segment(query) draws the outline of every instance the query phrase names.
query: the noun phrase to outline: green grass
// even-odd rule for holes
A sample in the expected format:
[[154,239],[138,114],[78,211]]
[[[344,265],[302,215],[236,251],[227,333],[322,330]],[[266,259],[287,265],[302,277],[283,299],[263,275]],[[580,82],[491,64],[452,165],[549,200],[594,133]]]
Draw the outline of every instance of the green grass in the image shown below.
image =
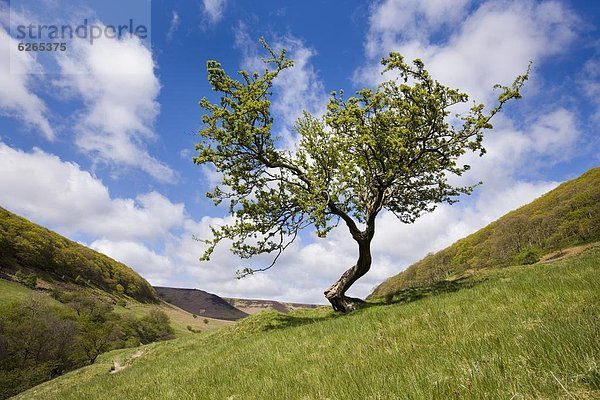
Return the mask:
[[[476,284],[452,290],[429,290],[418,296],[397,298],[400,302],[390,305],[377,304],[346,316],[339,316],[324,308],[285,315],[269,312],[250,317],[229,328],[207,335],[200,335],[104,354],[95,365],[75,371],[25,392],[20,398],[33,399],[380,399],[600,399],[600,245],[594,245],[580,255],[546,264],[486,271]],[[115,361],[130,366],[117,373],[108,373]]]
[[0,310],[4,307],[13,302],[25,300],[32,295],[33,291],[21,284],[5,280],[0,278]]

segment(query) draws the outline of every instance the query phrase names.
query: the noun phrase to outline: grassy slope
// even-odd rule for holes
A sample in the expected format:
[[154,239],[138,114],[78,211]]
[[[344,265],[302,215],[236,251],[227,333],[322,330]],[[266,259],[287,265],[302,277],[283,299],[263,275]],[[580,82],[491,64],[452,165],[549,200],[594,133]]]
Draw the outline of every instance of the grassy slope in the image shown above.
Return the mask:
[[233,322],[209,318],[199,317],[194,318],[192,314],[173,305],[163,302],[157,305],[133,302],[128,304],[126,308],[115,306],[115,311],[119,313],[132,313],[139,318],[149,313],[150,310],[157,307],[168,315],[177,337],[185,336],[192,333],[187,327],[190,326],[196,331],[211,332],[232,324]]
[[451,246],[412,265],[404,271],[380,284],[369,297],[373,299],[388,297],[398,294],[402,289],[445,280],[450,280],[475,273],[481,269],[503,267],[522,263],[529,264],[534,262],[544,255],[563,248],[600,240],[600,168],[593,168],[578,178],[564,183],[531,203],[509,213],[482,229],[458,241]]
[[[453,292],[429,296],[416,301],[386,305],[375,305],[346,316],[337,316],[327,309],[305,310],[286,315],[269,312],[247,318],[230,328],[208,335],[191,336],[164,343],[156,343],[137,349],[122,350],[103,355],[95,365],[78,370],[25,392],[20,398],[33,399],[196,399],[443,399],[447,398],[498,399],[567,398],[590,399],[600,397],[600,243],[575,256],[543,264],[484,271],[474,286]],[[108,373],[114,361],[129,367],[115,374]]]
[[120,297],[125,294],[142,302],[158,302],[158,297],[150,284],[129,267],[106,256],[70,240],[56,233],[16,215],[0,207],[0,275],[12,275],[18,270],[28,273],[34,273],[48,281],[71,284],[91,288],[96,288],[115,296]]
[[[19,301],[24,299],[31,295],[33,291],[25,286],[18,283],[0,279],[0,309],[5,306],[12,302]],[[50,300],[54,299],[49,298]]]

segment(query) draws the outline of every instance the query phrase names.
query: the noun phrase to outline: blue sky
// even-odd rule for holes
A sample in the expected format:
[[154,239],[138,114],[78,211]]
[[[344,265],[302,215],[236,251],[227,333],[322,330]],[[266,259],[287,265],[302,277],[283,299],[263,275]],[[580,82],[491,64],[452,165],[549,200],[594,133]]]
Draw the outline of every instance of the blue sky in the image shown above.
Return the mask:
[[[460,182],[484,182],[473,195],[452,206],[442,206],[411,225],[404,225],[385,212],[379,217],[372,271],[354,286],[352,293],[363,297],[377,284],[432,251],[439,250],[541,194],[599,164],[600,78],[600,4],[592,1],[443,0],[327,1],[300,2],[195,0],[119,2],[87,2],[86,14],[103,27],[120,18],[149,18],[151,38],[100,39],[92,45],[82,40],[70,40],[66,52],[40,54],[17,51],[18,40],[10,28],[17,22],[46,21],[54,12],[62,18],[75,22],[82,14],[71,1],[68,9],[57,5],[65,0],[0,2],[0,205],[130,265],[154,284],[198,288],[228,296],[323,302],[322,291],[355,261],[356,249],[342,226],[320,241],[308,230],[271,271],[240,280],[234,279],[235,271],[245,264],[220,247],[209,264],[198,262],[203,246],[191,237],[208,237],[210,224],[219,224],[228,216],[203,197],[219,176],[208,168],[196,166],[191,162],[203,112],[197,103],[204,96],[216,100],[207,83],[205,65],[208,59],[218,59],[228,71],[261,68],[258,38],[263,35],[275,48],[287,48],[296,65],[276,82],[273,100],[274,130],[290,143],[294,141],[293,122],[303,109],[321,114],[331,91],[343,88],[346,92],[381,83],[379,60],[390,51],[399,51],[408,58],[422,58],[436,79],[469,92],[476,100],[493,105],[495,83],[509,83],[533,61],[534,69],[521,99],[493,121],[496,129],[486,136],[487,156],[469,159],[473,169]],[[250,265],[262,266],[269,261],[260,257]]]

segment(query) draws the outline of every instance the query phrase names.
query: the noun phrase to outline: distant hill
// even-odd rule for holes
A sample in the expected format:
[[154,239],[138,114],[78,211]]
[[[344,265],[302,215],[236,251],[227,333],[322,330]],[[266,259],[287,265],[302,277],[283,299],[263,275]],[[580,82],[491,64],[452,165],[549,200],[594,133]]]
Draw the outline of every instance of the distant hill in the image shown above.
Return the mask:
[[198,289],[193,289],[162,287],[155,286],[154,288],[160,298],[166,302],[174,305],[186,311],[199,316],[229,321],[238,320],[247,316],[267,310],[277,311],[283,313],[288,313],[295,310],[319,307],[316,305],[275,301],[273,300],[241,299],[239,298],[223,298],[217,295]]
[[0,207],[0,278],[13,280],[16,274],[36,276],[50,282],[98,289],[116,296],[128,296],[141,302],[159,302],[158,297],[150,284],[129,267],[102,254],[77,243]]
[[296,310],[310,308],[315,308],[319,305],[298,303],[282,302],[271,300],[241,299],[237,298],[223,298],[233,306],[242,311],[248,314],[254,314],[266,310],[272,310],[284,313],[288,313]]
[[560,257],[560,250],[568,247],[600,240],[600,168],[593,168],[578,178],[564,183],[536,200],[504,216],[480,230],[445,249],[427,257],[409,267],[404,271],[380,284],[368,298],[374,299],[394,296],[407,287],[424,285],[446,280],[453,280],[473,274],[482,269],[503,267],[521,264],[532,264],[553,253]]
[[223,320],[237,320],[246,317],[248,314],[236,308],[219,296],[201,290],[195,289],[172,288],[166,287],[154,287],[159,297],[165,301],[178,307],[190,313],[200,316]]

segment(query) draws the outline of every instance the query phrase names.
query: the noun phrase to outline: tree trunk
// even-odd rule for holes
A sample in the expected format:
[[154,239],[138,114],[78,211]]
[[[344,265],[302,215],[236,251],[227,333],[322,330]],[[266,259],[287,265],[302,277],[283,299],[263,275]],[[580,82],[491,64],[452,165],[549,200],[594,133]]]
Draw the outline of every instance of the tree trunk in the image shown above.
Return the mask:
[[356,309],[359,304],[364,303],[364,301],[360,299],[345,296],[346,291],[350,288],[353,283],[368,272],[371,266],[372,260],[370,249],[371,238],[366,239],[357,240],[359,247],[359,257],[356,264],[346,271],[343,274],[333,285],[324,292],[325,296],[331,304],[334,310],[345,313]]

